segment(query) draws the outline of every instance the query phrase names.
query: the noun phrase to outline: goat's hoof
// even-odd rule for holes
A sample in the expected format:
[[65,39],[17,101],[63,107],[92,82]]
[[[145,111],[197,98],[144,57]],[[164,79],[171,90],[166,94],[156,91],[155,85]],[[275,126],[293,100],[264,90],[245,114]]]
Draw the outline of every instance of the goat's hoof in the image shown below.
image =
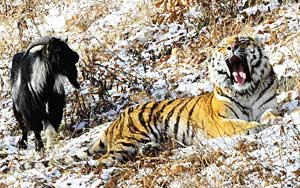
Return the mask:
[[44,147],[43,143],[36,143],[35,147],[35,151],[39,152],[43,152],[44,151]]
[[18,149],[27,149],[27,146],[25,142],[19,141],[17,144]]
[[27,149],[27,146],[26,141],[27,143],[26,139],[24,139],[20,138],[17,144],[18,149]]
[[44,153],[45,152],[45,148],[43,147],[41,148],[35,148],[35,151],[40,153]]

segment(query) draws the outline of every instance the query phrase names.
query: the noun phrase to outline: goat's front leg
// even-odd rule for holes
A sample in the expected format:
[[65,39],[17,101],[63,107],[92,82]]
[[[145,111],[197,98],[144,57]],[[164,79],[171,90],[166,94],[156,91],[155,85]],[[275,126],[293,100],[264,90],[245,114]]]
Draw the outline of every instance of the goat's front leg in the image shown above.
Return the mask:
[[44,147],[44,145],[41,138],[40,133],[39,131],[34,131],[35,139],[35,150],[37,151],[41,151]]
[[17,147],[20,149],[27,149],[27,143],[26,145],[27,141],[28,131],[24,129],[23,131],[22,129],[22,136],[19,140],[17,144]]
[[63,109],[65,105],[65,95],[62,87],[62,91],[58,92],[52,91],[54,92],[50,94],[48,102],[48,118],[50,122],[53,126],[55,130],[56,131],[57,131],[61,122],[63,115]]
[[65,105],[65,95],[62,87],[61,90],[56,91],[52,91],[54,92],[50,94],[48,102],[48,111],[47,116],[48,120],[46,121],[44,121],[45,129],[45,134],[47,138],[46,147],[47,149],[51,149],[54,143],[55,138],[57,134],[57,132],[63,116],[63,109]]

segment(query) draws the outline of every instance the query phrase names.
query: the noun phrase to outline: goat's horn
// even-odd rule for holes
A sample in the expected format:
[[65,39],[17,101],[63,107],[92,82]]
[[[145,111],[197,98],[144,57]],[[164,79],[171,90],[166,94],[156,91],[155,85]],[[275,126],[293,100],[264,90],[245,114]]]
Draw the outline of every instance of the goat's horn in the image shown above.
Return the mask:
[[51,37],[46,36],[48,37],[43,37],[31,43],[27,49],[26,50],[23,57],[26,57],[31,49],[36,46],[40,45],[44,45],[48,44],[51,38]]

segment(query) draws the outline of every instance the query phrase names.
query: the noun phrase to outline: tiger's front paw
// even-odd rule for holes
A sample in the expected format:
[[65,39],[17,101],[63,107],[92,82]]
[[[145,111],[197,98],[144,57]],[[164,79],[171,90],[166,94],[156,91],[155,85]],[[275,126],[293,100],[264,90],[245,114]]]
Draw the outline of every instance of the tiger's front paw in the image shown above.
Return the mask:
[[261,117],[260,118],[260,123],[263,124],[274,124],[279,121],[279,120],[281,116],[279,115],[278,114],[278,113],[271,109],[266,111],[265,111]]
[[253,125],[252,128],[251,128],[246,131],[246,135],[252,135],[256,134],[260,132],[266,128],[266,125],[265,124],[261,124],[257,122],[253,121],[254,122],[248,122]]

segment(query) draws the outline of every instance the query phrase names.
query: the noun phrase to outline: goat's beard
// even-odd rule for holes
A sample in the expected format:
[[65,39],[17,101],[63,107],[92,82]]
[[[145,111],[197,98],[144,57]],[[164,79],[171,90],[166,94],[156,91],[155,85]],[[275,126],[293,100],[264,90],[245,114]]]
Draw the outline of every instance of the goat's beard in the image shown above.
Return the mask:
[[70,83],[77,89],[81,88],[80,87],[80,86],[77,80],[76,79],[72,80],[74,79],[70,80],[69,78]]
[[79,83],[77,79],[77,70],[76,69],[68,73],[67,77],[70,83],[77,89],[81,88],[80,87]]

